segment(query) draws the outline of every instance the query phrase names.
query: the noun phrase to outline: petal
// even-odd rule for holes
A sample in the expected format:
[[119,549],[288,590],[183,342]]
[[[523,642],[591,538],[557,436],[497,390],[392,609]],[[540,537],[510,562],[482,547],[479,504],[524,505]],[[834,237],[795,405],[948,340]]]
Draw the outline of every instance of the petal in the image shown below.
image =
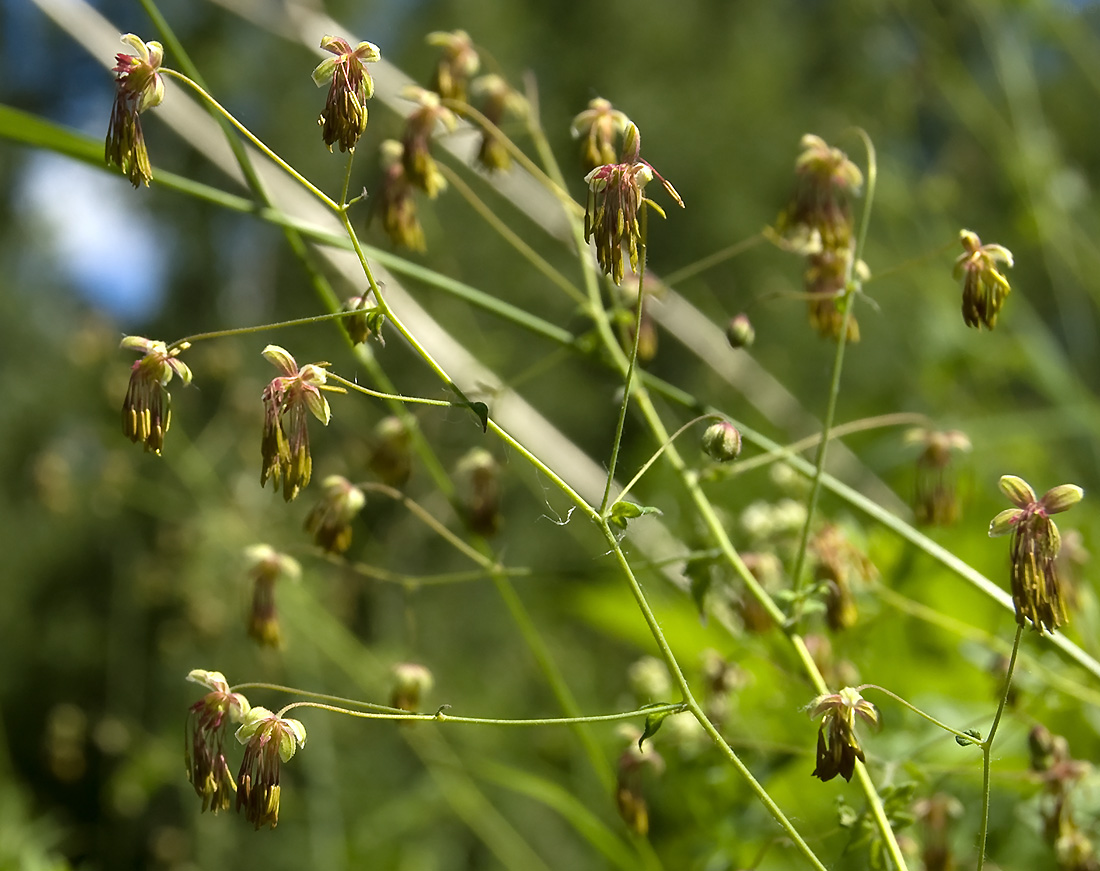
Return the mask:
[[192,380],[192,373],[188,366],[182,361],[177,358],[169,358],[166,362],[171,369],[180,379],[185,385],[189,385]]
[[139,336],[125,336],[120,343],[120,349],[135,350],[147,355],[159,349],[166,350],[163,342],[159,342]]
[[1036,494],[1029,484],[1020,477],[1012,475],[1006,475],[1001,477],[998,485],[1007,498],[1020,508],[1025,508],[1037,501]]
[[188,674],[186,680],[203,685],[212,690],[222,692],[228,692],[229,687],[226,679],[222,673],[217,671],[209,671],[202,669],[193,669]]
[[351,46],[344,38],[330,35],[324,35],[319,46],[322,49],[337,55],[345,55],[351,52]]
[[1071,484],[1063,484],[1049,490],[1042,498],[1041,503],[1048,514],[1058,513],[1067,510],[1079,502],[1083,497],[1084,492],[1081,487]]
[[278,368],[287,376],[294,376],[298,374],[298,366],[293,356],[283,348],[275,345],[270,344],[263,350],[262,354],[266,359]]
[[264,706],[252,707],[245,716],[242,724],[236,732],[235,736],[239,743],[244,744],[266,723],[275,719],[275,714]]
[[1007,509],[998,513],[991,522],[988,531],[989,537],[998,537],[1008,534],[1013,531],[1018,521],[1023,514],[1022,509],[1015,508],[1011,509]]
[[120,41],[124,44],[132,48],[143,61],[147,61],[149,56],[149,52],[144,41],[143,41],[136,35],[131,33],[121,35]]
[[375,62],[379,61],[381,57],[379,48],[375,45],[366,41],[359,43],[353,53],[356,58],[363,62]]
[[312,75],[313,80],[318,87],[323,87],[329,84],[332,79],[339,62],[336,58],[326,58],[313,70]]
[[331,413],[329,405],[324,395],[317,389],[305,391],[305,400],[309,409],[313,415],[325,425],[327,426],[331,418]]
[[303,724],[298,720],[290,718],[279,720],[280,726],[279,753],[283,762],[289,761],[299,747],[304,747],[306,742],[306,732]]
[[146,43],[147,53],[146,59],[150,66],[157,70],[161,65],[163,60],[164,52],[162,44],[157,41],[151,41]]

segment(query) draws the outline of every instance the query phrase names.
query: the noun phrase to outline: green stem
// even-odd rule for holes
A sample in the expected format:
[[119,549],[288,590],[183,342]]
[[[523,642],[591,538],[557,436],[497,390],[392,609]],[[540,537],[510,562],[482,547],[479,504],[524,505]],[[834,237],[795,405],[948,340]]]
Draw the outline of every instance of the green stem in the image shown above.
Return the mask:
[[352,149],[348,152],[345,170],[339,200],[340,208],[345,211],[348,205],[347,194],[349,188],[353,163],[356,150]]
[[464,404],[448,400],[440,400],[397,394],[386,393],[370,389],[328,371],[327,379],[338,382],[344,385],[350,390],[379,399],[410,404],[416,404],[440,407],[464,407]]
[[273,151],[230,113],[197,83],[180,72],[167,68],[162,68],[161,72],[174,78],[189,86],[204,100],[218,112],[262,152],[289,175],[335,212],[339,212],[341,208],[338,204],[317,188],[296,170]]
[[764,233],[758,233],[670,273],[662,277],[663,283],[671,287],[708,269],[751,249],[765,240]]
[[637,268],[635,270],[638,280],[633,341],[624,378],[623,397],[620,405],[608,468],[608,472],[599,513],[603,516],[607,511],[614,479],[630,397],[633,386],[633,379],[637,361],[644,310],[644,280],[647,255],[647,210],[643,205],[640,210],[641,218],[638,244],[639,252]]
[[995,716],[987,737],[981,744],[983,755],[982,819],[978,844],[978,858],[977,871],[982,871],[985,861],[989,817],[991,765],[991,754],[994,739],[1010,693],[1013,674],[1024,627],[1022,623],[1018,625],[1006,674],[1004,687]]
[[872,684],[863,684],[854,688],[858,692],[868,689],[873,689],[886,695],[934,725],[953,735],[957,738],[971,744],[981,746],[981,741],[973,736],[952,728],[928,714],[899,695],[878,685]]
[[680,435],[700,421],[712,419],[724,420],[723,416],[716,414],[705,414],[694,418],[683,425],[665,441],[616,496],[616,501],[622,501],[648,470],[672,444]]
[[188,336],[174,341],[167,346],[168,350],[193,344],[200,341],[259,333],[279,329],[340,319],[360,313],[352,311],[342,311],[253,326],[205,332]]

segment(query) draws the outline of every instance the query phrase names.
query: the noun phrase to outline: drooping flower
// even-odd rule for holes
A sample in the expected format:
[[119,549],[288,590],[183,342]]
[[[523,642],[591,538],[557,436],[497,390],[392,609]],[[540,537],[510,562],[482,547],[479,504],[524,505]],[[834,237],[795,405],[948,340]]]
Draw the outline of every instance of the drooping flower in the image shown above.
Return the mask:
[[245,754],[237,779],[237,810],[244,808],[246,818],[258,829],[267,824],[273,828],[277,825],[280,802],[280,764],[290,760],[298,749],[306,745],[306,732],[304,726],[299,720],[280,717],[264,707],[253,707],[236,733],[237,740],[245,746]]
[[430,45],[441,48],[442,52],[432,76],[431,87],[441,98],[463,102],[467,101],[467,82],[480,68],[480,59],[475,46],[468,33],[462,29],[451,32],[436,31],[428,34],[425,41]]
[[464,518],[470,530],[479,535],[488,537],[495,534],[499,529],[501,522],[500,508],[501,502],[500,467],[493,455],[483,448],[474,448],[461,458],[454,470],[458,501],[464,514]]
[[957,430],[940,431],[927,428],[916,428],[906,432],[905,441],[910,444],[920,445],[922,450],[916,461],[916,481],[914,495],[914,510],[917,523],[929,525],[944,526],[953,524],[958,517],[959,509],[953,461],[956,454],[971,451],[971,443],[964,433]]
[[322,390],[344,392],[342,388],[326,387],[326,362],[306,364],[300,368],[291,354],[279,346],[267,345],[262,355],[283,372],[265,387],[262,396],[265,407],[265,418],[262,445],[261,487],[270,478],[274,479],[275,490],[282,486],[284,500],[289,502],[309,483],[312,467],[307,424],[308,412],[327,426],[331,416],[330,408]]
[[434,682],[431,671],[423,665],[405,662],[396,664],[392,670],[392,686],[390,700],[391,707],[410,712],[418,711],[423,697],[431,690]]
[[[528,108],[527,100],[508,84],[504,78],[495,74],[488,74],[473,81],[471,89],[474,95],[481,98],[481,111],[485,118],[498,128],[507,113],[520,118],[526,115]],[[512,158],[497,132],[483,129],[482,137],[477,156],[479,163],[489,171],[506,170],[511,166]]]
[[423,228],[418,219],[414,194],[414,187],[407,174],[404,163],[404,147],[401,142],[391,139],[381,142],[379,154],[382,172],[377,191],[371,202],[370,216],[380,216],[384,231],[395,245],[414,251],[424,251],[426,246]]
[[729,462],[737,458],[741,452],[742,440],[740,431],[731,423],[727,421],[718,421],[708,426],[702,437],[702,450],[710,458],[718,462]]
[[361,42],[353,49],[344,38],[326,35],[321,41],[320,47],[336,56],[324,60],[313,70],[312,77],[317,87],[330,86],[324,110],[318,120],[326,144],[331,153],[333,144],[338,143],[341,151],[353,151],[366,126],[368,118],[367,102],[374,94],[373,80],[364,64],[380,60],[379,48],[370,42]]
[[301,568],[297,561],[265,544],[256,544],[245,549],[245,559],[248,565],[248,575],[253,583],[252,597],[248,623],[248,635],[263,646],[281,647],[282,639],[275,597],[275,585],[281,579],[297,580],[301,574]]
[[1017,476],[1007,475],[1000,479],[1000,489],[1017,507],[1001,511],[991,522],[988,535],[995,537],[1010,534],[1011,587],[1017,622],[1022,626],[1027,621],[1042,634],[1046,631],[1053,632],[1068,620],[1056,562],[1061,543],[1060,534],[1050,515],[1067,510],[1081,500],[1084,491],[1077,485],[1065,484],[1052,488],[1040,500],[1027,482]]
[[858,611],[852,587],[851,576],[854,571],[866,580],[874,575],[874,566],[863,552],[852,543],[840,527],[834,524],[825,524],[809,543],[809,550],[813,558],[815,579],[828,587],[825,599],[827,624],[833,631],[850,629],[858,619]]
[[366,498],[362,490],[340,475],[331,475],[322,482],[322,496],[307,517],[304,528],[313,536],[315,544],[327,552],[337,554],[344,553],[350,545],[352,538],[351,522],[365,506]]
[[236,784],[225,757],[224,744],[228,723],[242,721],[251,708],[244,694],[231,692],[223,673],[196,669],[188,674],[187,678],[212,690],[189,709],[186,730],[185,757],[188,779],[203,802],[202,811],[210,810],[216,813],[229,808],[236,789]]
[[408,116],[402,141],[403,148],[402,159],[406,177],[411,184],[420,189],[433,199],[446,187],[446,181],[431,155],[430,146],[432,135],[438,124],[452,132],[457,126],[457,119],[453,112],[443,106],[437,93],[415,86],[408,86],[402,94],[406,98],[418,104]]
[[178,344],[169,350],[164,342],[152,340],[137,336],[125,336],[119,346],[124,349],[139,351],[144,355],[133,363],[122,411],[122,425],[124,434],[133,442],[144,442],[145,450],[160,455],[171,418],[171,397],[166,387],[175,374],[186,385],[191,384],[192,374],[188,366],[177,358],[180,353],[191,346],[187,343]]
[[403,487],[408,480],[412,470],[411,434],[405,423],[401,419],[394,416],[388,416],[380,421],[374,428],[369,466],[382,482],[393,487]]
[[630,119],[621,111],[614,109],[609,100],[597,97],[590,101],[587,109],[578,114],[573,120],[570,131],[574,139],[582,139],[582,160],[586,169],[594,169],[603,165],[614,163],[617,155],[615,144],[617,137],[624,136],[631,123]]
[[386,319],[379,306],[372,290],[363,294],[350,297],[342,303],[342,311],[355,313],[350,316],[341,319],[341,323],[353,344],[362,344],[373,336],[381,346],[385,345],[380,329]]
[[110,165],[117,166],[136,189],[142,183],[147,185],[153,176],[139,116],[143,112],[160,104],[164,96],[164,85],[159,71],[163,58],[163,48],[158,41],[144,42],[134,34],[124,34],[120,41],[136,50],[136,56],[118,52],[114,69],[116,91],[105,144],[105,161]]
[[802,151],[795,163],[796,182],[791,201],[777,219],[776,229],[793,246],[802,253],[849,248],[852,242],[852,221],[849,198],[859,195],[863,180],[861,171],[841,150],[831,147],[819,136],[806,133],[800,143]]
[[647,767],[658,775],[664,771],[664,760],[651,746],[639,747],[640,732],[632,727],[625,727],[620,731],[628,743],[617,762],[616,803],[620,816],[629,828],[639,835],[646,835],[649,828],[648,804],[643,791],[643,774]]
[[971,231],[963,229],[958,236],[965,252],[956,258],[954,269],[954,277],[963,279],[962,311],[965,323],[972,327],[993,329],[998,315],[1011,288],[1007,279],[997,268],[997,263],[1003,263],[1010,267],[1014,265],[1012,254],[1006,247],[996,244],[982,244],[980,238]]
[[612,277],[616,284],[621,284],[624,276],[623,245],[627,246],[630,264],[634,272],[638,273],[638,244],[642,240],[638,217],[639,210],[644,203],[664,216],[664,212],[657,204],[644,195],[644,187],[656,176],[678,204],[683,208],[683,202],[671,184],[659,176],[649,163],[640,159],[640,134],[633,124],[626,131],[620,163],[600,166],[590,172],[585,178],[588,188],[584,230],[586,241],[594,240],[598,262],[605,273]]
[[[807,256],[804,279],[810,323],[823,338],[839,339],[844,323],[844,306],[852,304],[845,296],[852,252],[851,248],[825,249]],[[859,324],[854,314],[849,314],[845,337],[847,342],[858,342],[860,337]]]
[[863,698],[858,691],[850,687],[845,687],[837,693],[819,695],[807,708],[810,718],[822,717],[817,740],[816,766],[811,775],[827,782],[839,774],[848,782],[852,777],[856,760],[865,761],[865,755],[855,733],[855,719],[857,715],[873,727],[879,727],[879,714],[874,705]]

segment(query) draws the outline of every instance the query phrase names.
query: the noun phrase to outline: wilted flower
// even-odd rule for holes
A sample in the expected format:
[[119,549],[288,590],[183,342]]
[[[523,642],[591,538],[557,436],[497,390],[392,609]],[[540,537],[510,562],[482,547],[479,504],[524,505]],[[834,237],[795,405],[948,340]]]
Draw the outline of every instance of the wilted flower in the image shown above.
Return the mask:
[[839,774],[848,782],[852,777],[856,760],[865,761],[865,755],[855,734],[855,720],[856,714],[871,726],[878,727],[880,721],[878,712],[874,705],[864,699],[857,690],[846,686],[839,693],[819,695],[808,707],[808,713],[812,718],[823,717],[818,735],[816,758],[816,766],[811,775],[827,782]]
[[306,732],[303,724],[296,719],[282,718],[264,707],[254,707],[247,715],[236,735],[237,741],[246,745],[244,757],[237,779],[237,811],[244,807],[246,817],[257,829],[268,824],[273,828],[277,825],[280,800],[280,764],[290,760],[298,749],[306,745]]
[[250,709],[250,704],[243,694],[231,692],[224,676],[220,672],[195,669],[186,678],[212,690],[189,709],[186,728],[185,757],[188,779],[203,802],[202,811],[211,810],[215,813],[229,808],[236,786],[225,756],[224,743],[228,722],[241,722]]
[[573,139],[583,139],[582,148],[582,158],[586,169],[594,169],[606,164],[614,164],[616,156],[615,141],[617,136],[624,135],[631,124],[630,119],[623,112],[614,109],[608,100],[597,97],[590,101],[587,108],[575,117],[570,128]]
[[628,743],[626,748],[620,756],[617,765],[616,804],[621,817],[630,829],[639,835],[647,835],[649,824],[648,805],[643,792],[643,772],[647,766],[659,775],[664,770],[664,759],[651,747],[641,748],[637,745],[641,734],[632,727],[625,727],[622,732]]
[[318,120],[326,144],[331,152],[333,144],[338,143],[341,151],[353,150],[366,127],[368,118],[367,102],[374,94],[373,80],[364,64],[380,60],[379,48],[369,42],[361,42],[353,49],[344,38],[327,35],[321,39],[320,47],[336,56],[323,60],[314,70],[311,77],[319,88],[329,83],[329,90],[324,110]]
[[964,433],[957,430],[941,431],[925,428],[915,428],[906,433],[905,439],[907,443],[920,445],[922,450],[916,461],[916,483],[914,497],[914,509],[917,523],[944,526],[954,523],[958,516],[959,507],[952,465],[954,454],[971,451],[971,443]]
[[124,34],[120,40],[135,50],[137,56],[118,52],[114,69],[116,81],[116,93],[105,144],[105,159],[108,164],[117,166],[136,188],[142,183],[148,184],[153,177],[139,117],[141,113],[160,104],[164,96],[163,80],[159,72],[163,58],[163,48],[159,42],[153,41],[146,43],[134,34]]
[[420,189],[433,199],[446,187],[446,181],[431,155],[430,148],[431,137],[438,123],[453,132],[458,122],[453,112],[443,106],[437,93],[415,86],[407,86],[403,92],[404,97],[418,104],[408,116],[402,141],[403,148],[402,159],[406,177],[411,184]]
[[849,197],[859,195],[863,180],[862,173],[843,151],[830,147],[821,137],[806,133],[800,143],[802,151],[795,163],[796,185],[792,199],[777,221],[776,230],[802,253],[850,248],[852,240],[852,222]]
[[585,217],[585,241],[595,240],[597,260],[605,273],[612,277],[616,284],[622,284],[624,272],[622,247],[625,241],[628,248],[630,265],[634,271],[638,272],[638,243],[642,240],[638,217],[639,208],[645,203],[664,217],[664,211],[654,202],[644,196],[644,188],[656,175],[668,192],[682,208],[684,204],[672,185],[657,174],[650,164],[640,159],[640,134],[633,124],[626,131],[620,163],[598,166],[584,178],[589,187]]
[[343,302],[342,311],[356,313],[348,317],[341,318],[341,323],[353,344],[363,344],[373,335],[383,347],[385,343],[380,333],[380,327],[384,322],[384,316],[379,309],[373,291],[350,297]]
[[191,384],[192,374],[188,366],[178,359],[178,354],[189,347],[189,343],[182,343],[169,350],[164,342],[151,340],[137,336],[123,337],[120,348],[141,351],[143,356],[133,363],[122,411],[123,432],[133,442],[143,442],[146,450],[160,455],[171,418],[171,398],[166,386],[175,374],[186,385]]
[[720,462],[728,462],[737,458],[741,452],[742,442],[741,433],[733,424],[727,421],[718,421],[709,425],[704,432],[701,445],[704,453],[713,460]]
[[402,487],[408,481],[412,467],[412,456],[410,448],[411,435],[405,424],[400,418],[389,416],[384,418],[375,426],[373,434],[372,452],[369,461],[369,467],[383,483],[395,487]]
[[366,499],[362,490],[340,475],[332,475],[323,480],[321,498],[308,515],[305,522],[306,531],[313,535],[315,544],[330,553],[344,553],[350,545],[352,538],[351,522],[364,506]]
[[469,35],[463,29],[452,32],[431,32],[426,38],[427,44],[442,48],[442,54],[433,73],[431,87],[441,98],[465,102],[467,98],[467,82],[480,68],[480,60],[475,46]]
[[330,407],[321,389],[344,393],[342,388],[326,387],[326,362],[307,364],[299,368],[292,355],[280,346],[268,345],[262,355],[285,374],[271,381],[262,394],[265,412],[262,452],[261,487],[272,476],[276,491],[282,486],[284,499],[289,502],[309,483],[312,466],[307,425],[307,411],[327,426],[331,416]]
[[993,329],[999,312],[1011,288],[1007,279],[997,268],[997,263],[1003,263],[1010,267],[1014,266],[1012,253],[1003,246],[995,244],[982,244],[980,238],[970,230],[962,229],[958,235],[965,252],[955,259],[954,277],[964,279],[962,309],[965,324],[972,327]]
[[[521,117],[527,113],[528,107],[526,99],[514,89],[500,75],[490,74],[477,78],[472,84],[472,92],[482,99],[481,111],[485,118],[498,129],[506,113]],[[479,162],[488,170],[506,170],[511,166],[512,158],[497,132],[486,129],[482,131],[482,138],[477,157]]]
[[994,537],[1011,534],[1011,589],[1018,623],[1023,626],[1026,618],[1036,630],[1053,632],[1067,621],[1066,608],[1057,572],[1056,561],[1060,548],[1060,534],[1050,515],[1067,510],[1081,500],[1084,491],[1076,485],[1065,484],[1052,488],[1040,500],[1027,482],[1017,476],[1007,475],[1000,479],[1000,489],[1017,507],[999,512],[989,526],[989,536]]
[[392,688],[390,700],[391,707],[410,712],[416,712],[419,708],[423,696],[430,692],[433,685],[433,678],[429,669],[422,665],[414,663],[399,663],[394,666],[392,672]]
[[500,467],[494,457],[487,451],[481,448],[474,448],[461,458],[456,467],[455,478],[459,502],[470,530],[480,536],[491,536],[497,532],[501,523],[500,510],[501,495],[500,488]]
[[424,251],[426,246],[423,229],[418,219],[412,184],[409,179],[403,162],[404,146],[396,140],[388,139],[381,143],[379,152],[382,174],[375,194],[371,201],[370,217],[380,216],[384,231],[394,244],[415,251]]
[[297,580],[301,573],[300,565],[292,558],[276,551],[266,544],[257,544],[246,549],[245,556],[248,566],[248,574],[253,582],[253,592],[247,634],[262,645],[276,647],[281,646],[281,635],[275,598],[275,583],[282,578]]

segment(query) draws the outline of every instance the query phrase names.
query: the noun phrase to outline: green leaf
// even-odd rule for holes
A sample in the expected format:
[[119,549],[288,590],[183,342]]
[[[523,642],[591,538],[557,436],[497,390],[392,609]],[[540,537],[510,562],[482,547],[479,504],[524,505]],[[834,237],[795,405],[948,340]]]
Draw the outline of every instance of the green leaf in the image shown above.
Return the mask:
[[652,506],[642,506],[632,502],[620,501],[613,504],[608,520],[613,524],[625,530],[629,520],[648,514],[659,514],[663,513],[657,508]]
[[483,432],[487,431],[489,412],[488,406],[483,402],[470,402],[468,405],[469,409],[474,413],[478,420]]
[[652,737],[659,730],[665,719],[671,715],[680,711],[665,709],[648,715],[645,722],[643,733],[637,742],[640,751],[645,740]]

